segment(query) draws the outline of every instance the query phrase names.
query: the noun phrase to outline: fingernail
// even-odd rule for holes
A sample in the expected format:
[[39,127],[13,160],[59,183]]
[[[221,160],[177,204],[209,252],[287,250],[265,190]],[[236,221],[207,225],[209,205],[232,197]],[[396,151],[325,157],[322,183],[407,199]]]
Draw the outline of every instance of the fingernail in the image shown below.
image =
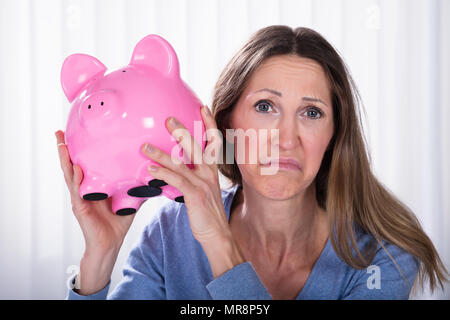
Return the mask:
[[157,171],[158,167],[157,169],[157,166],[150,165],[148,168],[148,171],[152,171],[153,172]]
[[145,150],[150,153],[154,151],[154,148],[148,144],[145,144]]
[[171,124],[175,126],[178,126],[179,124],[179,122],[173,117],[171,117],[170,120]]

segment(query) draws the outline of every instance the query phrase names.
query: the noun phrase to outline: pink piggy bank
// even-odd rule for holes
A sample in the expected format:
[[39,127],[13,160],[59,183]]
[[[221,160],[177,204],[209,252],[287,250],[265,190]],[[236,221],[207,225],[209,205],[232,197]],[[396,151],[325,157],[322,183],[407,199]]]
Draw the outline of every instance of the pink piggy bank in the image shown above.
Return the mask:
[[204,151],[206,141],[202,138],[205,130],[200,111],[202,103],[180,78],[178,59],[171,45],[164,39],[156,35],[149,35],[141,40],[135,47],[129,65],[105,74],[106,68],[100,61],[90,55],[76,54],[68,56],[64,61],[61,72],[61,81],[64,93],[72,106],[69,116],[65,133],[66,142],[72,162],[82,168],[84,177],[79,189],[80,197],[87,200],[102,200],[112,196],[112,210],[119,215],[126,215],[135,213],[144,201],[152,197],[162,195],[179,202],[184,202],[183,195],[174,187],[161,180],[154,179],[147,169],[150,164],[159,165],[141,153],[141,146],[147,141],[170,155],[174,155],[186,163],[189,168],[193,168],[175,139],[166,128],[165,121],[169,116],[174,116],[181,121]]

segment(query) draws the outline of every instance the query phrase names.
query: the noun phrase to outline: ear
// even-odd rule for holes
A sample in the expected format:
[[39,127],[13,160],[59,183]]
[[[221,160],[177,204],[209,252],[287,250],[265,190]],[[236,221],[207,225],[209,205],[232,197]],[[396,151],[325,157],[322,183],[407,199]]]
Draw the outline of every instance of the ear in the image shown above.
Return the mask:
[[153,68],[165,75],[173,77],[179,77],[179,65],[177,56],[171,45],[163,38],[157,35],[149,35],[139,41],[139,42],[134,49],[130,63],[132,65],[141,65]]
[[96,77],[103,76],[107,68],[98,60],[91,56],[84,54],[74,54],[67,57],[64,61],[62,66],[60,79],[63,90],[69,102],[73,101],[81,89],[90,81]]

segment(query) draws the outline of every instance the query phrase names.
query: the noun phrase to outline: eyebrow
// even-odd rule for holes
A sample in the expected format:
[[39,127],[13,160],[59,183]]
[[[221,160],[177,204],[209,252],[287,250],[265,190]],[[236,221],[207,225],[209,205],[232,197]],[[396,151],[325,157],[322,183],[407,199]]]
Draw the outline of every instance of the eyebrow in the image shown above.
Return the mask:
[[303,97],[302,100],[310,102],[318,102],[323,104],[328,107],[328,105],[323,101],[321,99],[309,97]]
[[[328,107],[328,105],[323,101],[321,99],[309,97],[303,97],[302,99],[303,101],[312,102],[318,102],[323,104]],[[276,95],[280,97],[282,97],[282,93],[278,91],[272,89],[266,88],[265,88],[255,91],[255,93],[263,91],[266,91]]]
[[267,91],[280,97],[282,97],[282,94],[279,92],[275,90],[266,88],[262,88],[264,89],[261,89],[257,91],[255,91],[255,93],[263,91]]

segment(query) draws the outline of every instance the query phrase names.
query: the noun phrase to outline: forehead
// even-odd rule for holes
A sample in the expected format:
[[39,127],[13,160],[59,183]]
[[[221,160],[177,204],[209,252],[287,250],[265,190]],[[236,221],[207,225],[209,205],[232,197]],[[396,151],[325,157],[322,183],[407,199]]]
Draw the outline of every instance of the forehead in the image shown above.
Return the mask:
[[278,55],[266,59],[252,74],[247,84],[247,89],[251,91],[263,88],[268,88],[278,90],[283,94],[308,95],[320,96],[321,98],[329,100],[330,96],[329,82],[323,69],[318,62],[308,58],[301,57],[297,55]]

